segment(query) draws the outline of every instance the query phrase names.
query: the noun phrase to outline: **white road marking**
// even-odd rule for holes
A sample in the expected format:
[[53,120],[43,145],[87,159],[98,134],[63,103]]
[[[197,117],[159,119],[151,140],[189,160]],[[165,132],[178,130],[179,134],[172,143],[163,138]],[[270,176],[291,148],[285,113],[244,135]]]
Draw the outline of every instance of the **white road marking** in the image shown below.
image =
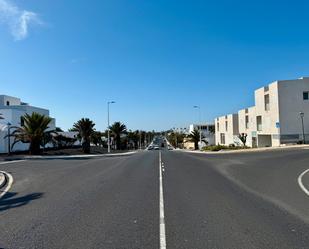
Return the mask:
[[15,161],[10,161],[0,162],[0,165],[6,164],[10,164],[14,163],[23,162],[27,160],[13,160]]
[[159,153],[159,173],[160,191],[160,205],[159,203],[160,209],[159,207],[160,211],[160,249],[166,249],[166,240],[165,225],[164,206],[163,188],[162,171],[161,167],[162,165],[162,161],[161,150]]
[[0,199],[9,191],[12,186],[14,180],[13,179],[12,175],[6,172],[2,171],[0,171],[0,173],[1,173],[5,174],[8,179],[7,180],[8,182],[4,190],[2,191],[0,191]]
[[307,173],[309,172],[309,169],[306,170],[299,175],[298,179],[298,183],[303,192],[308,196],[309,196],[309,191],[304,185],[302,181],[303,176]]

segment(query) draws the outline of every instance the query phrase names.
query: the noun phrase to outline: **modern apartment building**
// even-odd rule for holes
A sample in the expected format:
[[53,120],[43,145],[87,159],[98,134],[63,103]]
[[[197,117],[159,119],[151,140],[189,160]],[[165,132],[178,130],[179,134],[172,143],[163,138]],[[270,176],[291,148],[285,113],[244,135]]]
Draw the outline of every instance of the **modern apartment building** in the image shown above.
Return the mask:
[[237,137],[239,133],[238,124],[238,114],[231,114],[227,115],[216,118],[215,123],[215,142],[216,144],[227,145],[234,144],[238,142],[238,138]]
[[[303,132],[302,122],[304,125],[305,140],[309,141],[309,78],[303,77],[303,78],[292,80],[282,80],[273,82],[266,86],[258,89],[255,92],[255,106],[238,111],[238,134],[242,133],[247,134],[247,146],[254,147],[262,147],[279,146],[283,144],[296,143],[303,140]],[[225,144],[220,138],[220,129],[217,135],[217,128],[216,131],[216,143]],[[234,143],[239,144],[240,140]]]
[[[8,153],[8,138],[6,137],[8,133],[8,129],[10,129],[10,133],[15,129],[11,127],[18,127],[22,125],[23,121],[22,117],[27,113],[30,114],[35,112],[49,116],[49,110],[41,108],[31,106],[28,104],[23,102],[18,98],[5,95],[0,95],[0,118],[1,116],[0,123],[0,153]],[[22,143],[18,143],[13,147],[13,151],[20,151],[27,150],[30,144]],[[49,129],[55,129],[55,119],[52,119]],[[10,144],[12,144],[14,139],[12,137],[10,140]]]

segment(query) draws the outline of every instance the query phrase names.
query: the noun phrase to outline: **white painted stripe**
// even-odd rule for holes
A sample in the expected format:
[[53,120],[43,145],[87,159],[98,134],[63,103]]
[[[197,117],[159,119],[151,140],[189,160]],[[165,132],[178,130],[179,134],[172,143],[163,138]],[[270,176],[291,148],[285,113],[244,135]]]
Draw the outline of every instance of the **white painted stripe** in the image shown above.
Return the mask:
[[14,180],[13,179],[12,175],[6,172],[2,171],[0,171],[0,173],[2,173],[6,175],[7,179],[7,181],[8,181],[6,186],[4,190],[2,191],[0,191],[0,199],[9,191],[12,186]]
[[162,161],[161,150],[159,153],[159,173],[160,191],[160,202],[159,206],[160,214],[160,249],[166,249],[166,241],[165,224],[164,205],[163,188],[162,171],[161,167],[162,165]]
[[306,170],[299,175],[298,179],[298,183],[303,192],[308,196],[309,196],[309,191],[304,185],[302,181],[303,176],[307,173],[309,172],[309,169]]
[[6,164],[10,164],[14,163],[23,162],[27,160],[13,160],[15,161],[10,161],[0,162],[0,165]]

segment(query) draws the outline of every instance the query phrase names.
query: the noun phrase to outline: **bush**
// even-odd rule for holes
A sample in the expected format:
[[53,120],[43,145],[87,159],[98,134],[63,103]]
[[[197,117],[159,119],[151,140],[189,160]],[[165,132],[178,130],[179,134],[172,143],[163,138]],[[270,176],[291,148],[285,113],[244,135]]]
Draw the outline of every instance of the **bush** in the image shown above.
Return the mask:
[[230,144],[229,146],[219,145],[206,146],[201,150],[206,151],[215,151],[228,150],[232,150],[245,149],[249,147],[245,146],[237,146],[234,144]]

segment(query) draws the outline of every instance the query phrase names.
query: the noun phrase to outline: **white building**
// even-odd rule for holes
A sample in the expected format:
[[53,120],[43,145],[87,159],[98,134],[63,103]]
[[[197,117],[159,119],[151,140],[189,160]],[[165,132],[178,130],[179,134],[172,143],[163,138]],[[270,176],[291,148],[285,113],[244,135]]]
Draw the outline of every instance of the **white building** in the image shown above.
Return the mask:
[[[308,143],[309,137],[309,78],[304,77],[296,80],[282,80],[273,82],[266,86],[258,89],[255,92],[255,106],[238,111],[238,117],[239,129],[237,133],[243,133],[247,134],[247,146],[254,147],[262,147],[279,146],[283,144],[296,143],[303,140],[302,129],[302,122],[300,113],[304,113],[304,127],[305,137]],[[216,142],[222,143],[219,138],[220,135],[216,133]],[[237,144],[241,142],[238,140]]]
[[200,129],[204,140],[206,140],[208,143],[208,145],[214,145],[215,143],[215,129],[214,124],[191,124],[189,127],[189,134],[195,130],[200,131]]
[[[0,112],[2,119],[0,119],[0,153],[8,153],[8,138],[6,137],[8,133],[8,127],[19,127],[24,123],[22,118],[26,113],[31,114],[35,112],[48,116],[49,116],[49,110],[41,108],[31,106],[28,104],[23,102],[18,98],[4,95],[0,95]],[[30,144],[20,143],[15,144],[12,151],[20,151],[27,150]],[[55,119],[53,119],[48,128],[52,130],[55,129]],[[12,137],[10,140],[10,144],[12,144],[14,140]],[[11,128],[10,131],[11,132],[15,129]]]
[[231,114],[227,115],[216,118],[215,123],[215,143],[217,144],[224,145],[228,146],[232,144],[237,144],[238,142],[239,127],[238,126],[238,114]]

